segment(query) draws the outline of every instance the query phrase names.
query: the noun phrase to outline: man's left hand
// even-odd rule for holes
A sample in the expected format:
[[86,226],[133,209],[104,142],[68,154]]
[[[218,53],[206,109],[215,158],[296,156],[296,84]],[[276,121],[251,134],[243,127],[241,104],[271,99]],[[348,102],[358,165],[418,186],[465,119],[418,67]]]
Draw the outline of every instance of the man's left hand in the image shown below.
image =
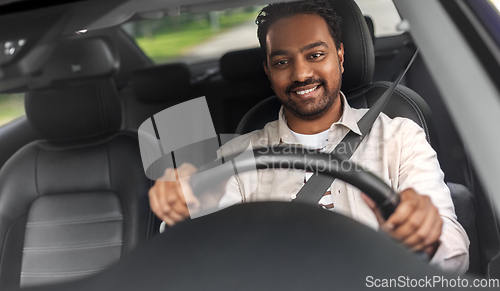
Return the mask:
[[361,195],[363,199],[374,212],[379,222],[380,228],[387,233],[407,246],[414,251],[423,251],[432,257],[439,246],[439,240],[443,223],[436,207],[432,204],[431,200],[428,196],[420,195],[410,188],[400,193],[400,202],[394,213],[386,221],[382,216],[380,211],[373,200],[364,194]]

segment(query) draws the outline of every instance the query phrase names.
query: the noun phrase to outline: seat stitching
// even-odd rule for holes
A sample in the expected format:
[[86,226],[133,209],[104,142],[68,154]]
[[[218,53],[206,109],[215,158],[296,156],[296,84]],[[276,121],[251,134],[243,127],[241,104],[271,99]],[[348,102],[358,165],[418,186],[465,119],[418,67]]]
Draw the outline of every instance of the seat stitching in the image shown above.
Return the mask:
[[96,269],[92,269],[83,271],[61,272],[49,272],[45,273],[37,272],[21,272],[21,277],[66,277],[84,275],[97,273],[107,269],[108,268],[100,268]]
[[104,222],[115,221],[119,221],[123,220],[123,216],[118,216],[116,217],[107,217],[88,219],[67,220],[65,221],[50,221],[32,222],[28,222],[26,226],[27,227],[38,227],[44,226],[65,225],[71,225],[78,224],[93,223]]
[[[48,143],[37,144],[36,146],[41,149],[48,151],[65,151],[69,149],[73,149],[86,148],[101,145],[106,143],[116,138],[123,136],[127,136],[131,137],[127,132],[123,132],[122,131],[114,133],[111,136],[101,139],[95,142],[84,144],[71,145],[71,146],[58,147]],[[91,136],[94,137],[101,134],[96,134],[98,135]]]
[[73,245],[63,246],[55,247],[57,246],[37,247],[25,247],[23,251],[23,253],[34,252],[43,252],[60,251],[73,250],[92,249],[105,248],[109,247],[120,246],[122,245],[122,241],[117,242],[101,243],[87,244]]

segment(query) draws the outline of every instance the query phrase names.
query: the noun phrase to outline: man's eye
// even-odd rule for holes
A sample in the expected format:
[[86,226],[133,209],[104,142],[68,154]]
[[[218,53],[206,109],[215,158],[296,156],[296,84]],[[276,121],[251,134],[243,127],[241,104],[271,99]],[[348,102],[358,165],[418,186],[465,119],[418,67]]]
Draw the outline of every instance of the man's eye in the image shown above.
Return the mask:
[[285,65],[289,62],[286,60],[281,60],[276,62],[275,61],[275,66],[279,66],[277,67]]
[[320,57],[324,55],[323,53],[315,53],[311,55],[310,56],[311,59],[315,59]]

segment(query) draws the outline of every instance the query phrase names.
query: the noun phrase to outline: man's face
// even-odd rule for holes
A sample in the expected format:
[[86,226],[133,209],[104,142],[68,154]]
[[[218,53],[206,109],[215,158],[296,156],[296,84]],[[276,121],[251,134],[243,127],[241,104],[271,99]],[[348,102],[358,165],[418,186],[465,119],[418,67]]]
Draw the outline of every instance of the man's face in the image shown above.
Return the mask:
[[271,25],[266,36],[267,62],[264,67],[275,92],[287,110],[301,119],[313,120],[322,116],[330,109],[334,101],[339,95],[343,70],[343,46],[337,50],[333,39],[329,32],[327,25],[324,19],[317,15],[301,14],[282,19]]

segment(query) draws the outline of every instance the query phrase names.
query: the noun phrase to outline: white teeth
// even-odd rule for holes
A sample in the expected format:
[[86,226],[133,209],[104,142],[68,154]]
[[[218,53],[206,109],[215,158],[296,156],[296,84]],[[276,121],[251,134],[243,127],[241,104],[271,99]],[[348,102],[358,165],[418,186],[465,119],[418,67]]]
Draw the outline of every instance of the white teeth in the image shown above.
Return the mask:
[[313,91],[317,88],[317,86],[308,90],[301,91],[297,91],[296,94],[301,95],[303,95],[309,93]]

